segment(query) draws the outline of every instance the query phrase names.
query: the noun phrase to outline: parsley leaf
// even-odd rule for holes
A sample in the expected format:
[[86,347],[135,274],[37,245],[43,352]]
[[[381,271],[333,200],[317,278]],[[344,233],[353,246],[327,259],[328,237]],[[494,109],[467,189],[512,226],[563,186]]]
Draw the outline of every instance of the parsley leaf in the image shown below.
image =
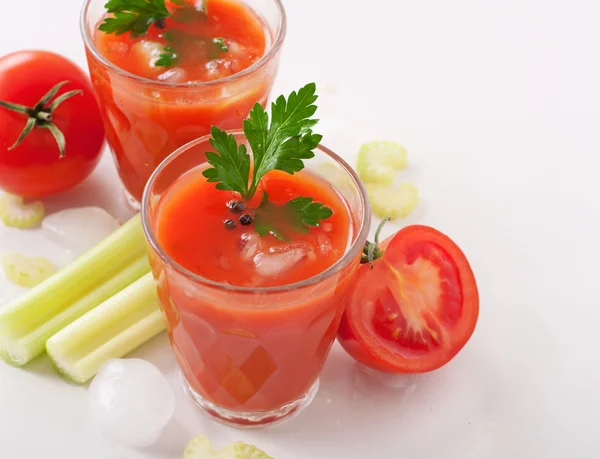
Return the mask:
[[[322,138],[321,134],[313,134],[311,128],[319,121],[310,117],[316,113],[316,84],[310,83],[297,92],[292,92],[288,98],[281,96],[272,105],[272,120],[269,127],[269,116],[258,102],[253,108],[243,125],[245,135],[252,149],[254,163],[252,178],[247,169],[234,171],[238,166],[238,148],[234,136],[229,143],[219,142],[218,155],[212,154],[207,160],[213,167],[204,171],[204,176],[215,182],[225,181],[221,186],[237,188],[220,188],[224,189],[233,189],[241,193],[243,198],[250,199],[254,194],[262,177],[271,170],[281,170],[291,174],[304,169],[303,160],[312,158],[315,154],[311,151],[317,147]],[[231,170],[230,174],[237,175],[235,185],[228,183],[224,176],[224,170]],[[249,162],[249,156],[244,146],[243,155],[247,157],[243,162],[245,168]],[[222,131],[215,127],[210,131],[222,136]],[[248,178],[246,185],[242,186],[241,174]]]
[[159,59],[156,61],[155,66],[164,67],[173,67],[177,65],[177,55],[174,51],[172,46],[165,46],[163,49],[163,53],[159,54]]
[[[212,138],[210,142],[216,152],[206,152],[207,160],[211,167],[203,171],[203,175],[219,189],[239,192],[244,199],[249,200],[253,197],[262,178],[271,170],[279,170],[292,174],[304,169],[304,160],[314,157],[313,151],[321,141],[322,135],[312,133],[312,128],[318,120],[310,118],[316,113],[316,85],[312,82],[296,92],[292,92],[288,98],[281,96],[272,104],[272,119],[269,126],[269,116],[259,103],[255,105],[244,122],[244,133],[253,153],[253,168],[250,167],[251,161],[250,156],[244,144],[238,146],[236,138],[213,126],[211,130]],[[255,229],[263,236],[270,233],[281,239],[285,238],[284,233],[286,227],[308,232],[308,227],[319,226],[321,220],[329,218],[333,213],[330,209],[308,197],[298,197],[280,207],[268,201],[268,195],[264,193],[262,202],[255,215]]]
[[310,197],[298,197],[285,204],[285,205],[289,210],[303,225],[315,227],[320,226],[320,221],[325,220],[332,216],[332,210],[320,203],[314,201],[314,199]]
[[165,5],[164,0],[109,0],[105,7],[109,13],[113,13],[113,17],[106,18],[99,28],[103,32],[119,35],[130,32],[132,37],[137,37],[146,34],[151,25],[168,17],[169,13]]
[[312,158],[315,154],[311,151],[318,146],[323,136],[312,133],[311,128],[319,121],[311,118],[315,113],[317,108],[314,103],[317,99],[315,83],[310,83],[297,92],[292,92],[288,98],[281,96],[271,105],[272,119],[269,127],[269,117],[260,104],[256,104],[249,114],[249,118],[244,121],[244,131],[252,148],[254,163],[254,171],[249,195],[253,195],[262,177],[270,170],[281,170],[292,174],[303,169],[303,160]]
[[268,234],[272,234],[279,239],[284,241],[289,239],[285,236],[286,229],[293,229],[304,232],[308,232],[310,227],[316,227],[320,226],[320,221],[325,220],[332,216],[332,211],[321,203],[315,202],[313,198],[307,197],[298,197],[288,202],[282,206],[278,206],[269,201],[268,194],[264,192],[262,201],[260,207],[256,210],[254,219],[255,229],[258,234],[263,237]]
[[211,137],[210,142],[217,153],[211,152],[206,153],[207,160],[213,167],[205,170],[203,174],[210,182],[217,183],[216,189],[235,191],[246,197],[248,190],[248,184],[250,172],[250,156],[244,143],[238,146],[234,135],[228,134],[224,131],[214,126],[211,129]]
[[225,42],[225,40],[226,39],[218,37],[220,38],[213,38],[212,42],[220,52],[224,53],[229,51],[229,47],[228,46]]

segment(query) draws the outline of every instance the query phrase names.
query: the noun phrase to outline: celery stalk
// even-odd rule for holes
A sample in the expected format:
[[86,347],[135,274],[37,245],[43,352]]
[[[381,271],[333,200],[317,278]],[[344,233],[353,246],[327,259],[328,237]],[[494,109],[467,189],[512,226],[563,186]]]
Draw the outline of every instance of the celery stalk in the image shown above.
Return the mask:
[[64,327],[112,296],[145,274],[150,271],[140,217],[138,215],[126,223],[106,239],[80,257],[75,261],[0,310],[0,357],[14,365],[23,365],[44,352],[46,341]]
[[148,273],[127,287],[75,321],[50,338],[46,344],[47,352],[59,372],[68,378],[78,383],[85,383],[94,376],[105,362],[114,358],[121,358],[165,329],[165,320],[161,311],[152,273]]

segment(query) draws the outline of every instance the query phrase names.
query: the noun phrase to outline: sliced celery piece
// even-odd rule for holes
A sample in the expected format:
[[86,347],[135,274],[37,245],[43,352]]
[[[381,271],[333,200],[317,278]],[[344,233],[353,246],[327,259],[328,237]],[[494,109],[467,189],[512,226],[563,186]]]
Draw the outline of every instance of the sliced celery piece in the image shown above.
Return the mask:
[[366,184],[366,188],[369,195],[373,213],[377,216],[383,218],[404,218],[411,214],[418,204],[419,198],[418,189],[411,183],[401,183],[396,189],[377,185]]
[[225,447],[218,452],[215,452],[209,439],[203,435],[199,435],[190,441],[184,452],[183,459],[274,459],[266,453],[255,446],[239,441],[231,444]]
[[30,257],[16,253],[7,253],[0,256],[0,263],[8,279],[15,284],[27,288],[31,288],[39,284],[54,274],[57,270],[51,261],[43,257]]
[[151,273],[148,273],[92,310],[70,324],[48,340],[46,344],[46,350],[58,371],[69,379],[78,383],[84,383],[94,377],[103,364],[111,359],[121,358],[165,329],[165,320],[161,311],[155,284]]
[[43,203],[39,200],[25,205],[22,197],[11,195],[6,193],[0,196],[0,220],[7,226],[22,229],[26,229],[39,226],[43,219],[45,212]]
[[395,142],[389,141],[373,141],[362,145],[358,153],[357,170],[361,179],[366,183],[370,183],[388,186],[392,184],[395,176],[395,171],[406,167],[408,158],[407,151],[405,147]]
[[69,265],[0,310],[0,356],[10,363],[16,365],[23,365],[44,352],[46,341],[64,327],[112,296],[151,270],[146,255],[146,246],[139,214],[125,224],[110,236]]

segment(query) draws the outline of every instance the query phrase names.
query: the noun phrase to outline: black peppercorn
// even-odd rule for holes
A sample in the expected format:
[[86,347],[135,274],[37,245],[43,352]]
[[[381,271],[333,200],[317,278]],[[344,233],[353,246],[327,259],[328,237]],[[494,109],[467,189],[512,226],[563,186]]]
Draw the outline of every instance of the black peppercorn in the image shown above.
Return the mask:
[[239,220],[242,225],[247,226],[253,223],[253,219],[251,215],[246,214],[242,216],[241,216]]
[[155,27],[159,29],[165,29],[166,27],[166,22],[164,18],[162,18],[155,21]]
[[235,200],[231,200],[227,205],[230,210],[235,213],[242,213],[246,208],[246,206],[243,202]]
[[226,219],[224,222],[224,224],[225,228],[229,229],[233,229],[236,228],[236,222],[230,219]]

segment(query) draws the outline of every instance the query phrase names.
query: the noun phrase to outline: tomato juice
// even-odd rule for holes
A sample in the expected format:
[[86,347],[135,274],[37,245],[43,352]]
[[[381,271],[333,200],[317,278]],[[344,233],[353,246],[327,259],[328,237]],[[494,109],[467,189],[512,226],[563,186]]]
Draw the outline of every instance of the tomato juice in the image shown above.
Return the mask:
[[[215,417],[239,424],[263,424],[286,416],[299,409],[316,382],[339,327],[349,289],[355,278],[370,222],[368,199],[349,167],[339,172],[351,175],[352,190],[343,193],[308,167],[293,176],[281,171],[267,172],[256,193],[243,210],[232,208],[232,201],[240,202],[238,193],[218,190],[201,175],[206,166],[199,153],[210,149],[196,148],[196,155],[175,154],[168,165],[159,168],[149,183],[142,210],[152,268],[157,284],[172,346],[186,381],[200,405]],[[281,204],[299,196],[309,196],[332,209],[332,216],[306,231],[286,231],[286,241],[269,234],[261,238],[253,225],[243,225],[239,222],[245,214],[254,215],[265,191],[272,203]],[[225,226],[226,219],[236,222],[235,228]],[[323,155],[324,147],[318,147],[316,154]]]
[[[152,25],[144,35],[134,37],[129,32],[119,35],[100,31],[98,27],[107,16],[106,11],[98,8],[106,0],[89,0],[84,12],[83,29],[91,78],[101,109],[107,137],[116,161],[120,177],[132,201],[140,202],[145,185],[152,172],[168,155],[181,146],[208,133],[212,124],[224,129],[240,128],[250,109],[257,102],[266,106],[278,65],[279,50],[285,34],[285,17],[279,0],[272,0],[267,11],[264,1],[253,10],[253,1],[246,3],[239,0],[207,0],[205,12],[191,11],[184,20],[174,16]],[[165,55],[171,59],[158,65]]]
[[[271,171],[262,179],[261,189],[249,204],[250,208],[257,207],[263,192],[267,192],[271,202],[281,205],[299,196],[309,196],[333,209],[333,215],[319,227],[311,228],[309,232],[295,231],[288,235],[290,241],[281,241],[271,234],[261,238],[254,230],[253,225],[244,226],[238,223],[234,229],[225,229],[224,220],[236,221],[249,210],[237,213],[228,208],[228,203],[237,200],[238,193],[219,190],[202,176],[202,167],[183,175],[163,197],[157,215],[157,234],[160,245],[167,254],[188,270],[213,281],[248,287],[264,287],[290,284],[315,276],[333,264],[346,252],[351,230],[349,212],[344,202],[333,188],[309,172],[299,173],[293,177],[282,171]],[[283,265],[292,264],[293,270],[277,269],[278,262]],[[262,259],[252,262],[258,253],[268,254]]]

